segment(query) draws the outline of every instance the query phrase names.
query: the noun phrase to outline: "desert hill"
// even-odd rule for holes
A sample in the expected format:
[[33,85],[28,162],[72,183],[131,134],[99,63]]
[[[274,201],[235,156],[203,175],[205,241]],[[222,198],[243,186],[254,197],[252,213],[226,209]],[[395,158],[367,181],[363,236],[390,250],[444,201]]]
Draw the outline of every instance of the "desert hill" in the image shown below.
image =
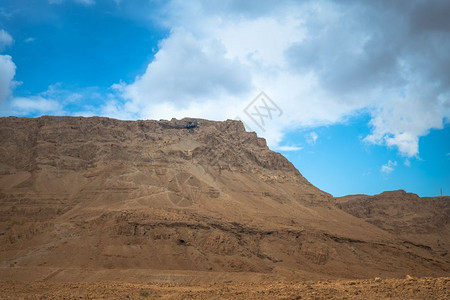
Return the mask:
[[[419,210],[412,205],[399,218],[382,217],[385,211],[410,200],[408,194],[393,197],[375,196],[373,206],[369,196],[335,199],[329,194],[311,185],[290,162],[280,154],[269,150],[264,140],[245,130],[241,122],[228,120],[223,122],[199,120],[199,127],[183,128],[188,119],[165,121],[121,121],[107,118],[47,117],[31,119],[9,117],[0,119],[0,278],[52,280],[141,279],[151,276],[189,276],[194,273],[203,278],[215,278],[238,272],[247,276],[277,276],[281,278],[351,278],[422,276],[444,276],[449,274],[450,260],[446,252],[450,243],[448,227],[448,200],[433,199]],[[401,228],[415,228],[404,235]]]
[[400,239],[412,247],[421,247],[426,250],[435,252],[448,261],[450,249],[449,239],[450,233],[450,197],[427,197],[421,198],[417,195],[412,193],[407,193],[402,190],[385,192],[375,196],[359,195],[354,195],[336,198],[338,207],[352,215],[361,218],[374,225],[397,236]]

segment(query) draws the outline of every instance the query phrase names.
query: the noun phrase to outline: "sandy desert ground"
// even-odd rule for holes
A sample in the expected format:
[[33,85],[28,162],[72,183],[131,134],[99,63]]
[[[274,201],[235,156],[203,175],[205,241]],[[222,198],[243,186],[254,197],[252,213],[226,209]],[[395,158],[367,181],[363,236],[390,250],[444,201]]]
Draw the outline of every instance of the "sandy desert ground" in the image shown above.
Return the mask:
[[438,278],[376,279],[356,280],[297,281],[237,282],[230,280],[221,283],[199,284],[153,283],[107,282],[88,283],[84,282],[72,283],[41,282],[23,283],[12,283],[0,282],[0,298],[5,299],[450,299],[450,278]]

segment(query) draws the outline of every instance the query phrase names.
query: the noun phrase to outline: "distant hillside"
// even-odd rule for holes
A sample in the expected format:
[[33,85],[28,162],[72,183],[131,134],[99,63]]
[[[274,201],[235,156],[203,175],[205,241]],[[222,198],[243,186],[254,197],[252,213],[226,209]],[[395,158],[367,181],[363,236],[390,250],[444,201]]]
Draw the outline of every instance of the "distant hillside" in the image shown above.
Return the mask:
[[449,238],[450,234],[450,197],[433,197],[421,198],[417,195],[400,190],[396,191],[384,192],[378,195],[373,196],[361,195],[354,195],[337,198],[337,206],[352,215],[362,219],[405,240],[405,244],[423,248],[434,252],[439,255],[448,262],[450,262],[450,242]]

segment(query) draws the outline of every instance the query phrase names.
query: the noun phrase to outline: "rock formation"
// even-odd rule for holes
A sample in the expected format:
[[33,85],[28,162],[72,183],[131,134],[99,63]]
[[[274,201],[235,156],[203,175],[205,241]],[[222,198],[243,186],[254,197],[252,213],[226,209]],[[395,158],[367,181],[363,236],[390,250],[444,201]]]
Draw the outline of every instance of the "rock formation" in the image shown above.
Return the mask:
[[[331,195],[311,185],[289,161],[280,154],[269,150],[264,139],[245,131],[243,124],[237,121],[214,122],[200,119],[198,128],[179,128],[165,124],[180,125],[191,119],[164,121],[121,121],[107,118],[49,117],[30,119],[9,117],[0,119],[0,273],[2,277],[24,275],[29,268],[41,276],[69,276],[65,270],[92,270],[98,272],[129,270],[175,270],[217,272],[254,272],[296,278],[358,278],[380,276],[438,276],[448,274],[450,263],[448,254],[448,197],[445,204],[438,199],[426,204],[429,213],[441,210],[436,218],[413,210],[402,218],[405,223],[396,223],[396,213],[389,209],[390,218],[380,219],[384,204],[371,206],[367,197],[334,200]],[[427,235],[424,243],[398,233],[405,228],[414,228],[414,233]],[[394,196],[399,214],[404,200],[424,203],[428,199],[405,200],[408,196]],[[440,222],[445,222],[447,231],[438,232]]]

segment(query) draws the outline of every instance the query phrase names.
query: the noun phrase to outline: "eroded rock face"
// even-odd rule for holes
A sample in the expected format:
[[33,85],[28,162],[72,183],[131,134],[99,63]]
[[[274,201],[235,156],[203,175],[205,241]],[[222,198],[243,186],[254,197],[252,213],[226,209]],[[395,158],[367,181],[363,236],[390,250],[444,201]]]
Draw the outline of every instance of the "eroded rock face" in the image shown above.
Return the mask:
[[446,273],[449,262],[436,254],[433,247],[416,249],[390,233],[344,212],[336,206],[331,196],[310,184],[286,158],[268,148],[264,139],[246,131],[241,122],[229,120],[222,122],[199,120],[199,127],[183,128],[188,119],[165,121],[122,121],[105,118],[43,117],[36,119],[0,118],[0,258],[0,266],[82,268],[115,269],[140,268],[178,270],[274,272],[279,274],[360,277],[383,274],[391,276],[402,274],[413,265],[417,275]]
[[200,127],[193,129],[174,128],[163,126],[167,124],[180,125],[187,120],[174,120],[170,122],[144,121],[129,122],[103,118],[42,117],[38,119],[2,118],[0,135],[3,153],[0,162],[15,168],[32,171],[37,167],[46,165],[63,169],[81,171],[103,162],[114,162],[118,161],[139,163],[152,162],[167,162],[172,159],[175,164],[179,159],[188,160],[195,160],[196,163],[211,167],[217,166],[228,169],[235,167],[246,167],[254,169],[259,167],[298,173],[291,163],[282,156],[269,150],[264,139],[257,137],[255,133],[246,132],[242,122],[229,120],[224,122],[201,121]]
[[349,196],[337,198],[337,205],[342,209],[357,217],[362,218],[373,224],[393,233],[400,234],[423,234],[443,231],[447,230],[450,225],[450,197],[437,197],[421,198],[417,195],[412,193],[408,193],[402,190],[391,191],[372,196],[360,195]]
[[450,197],[431,197],[421,198],[417,195],[412,193],[408,193],[402,190],[384,192],[375,196],[359,195],[355,195],[338,198],[336,200],[337,206],[347,212],[397,236],[403,243],[409,247],[426,249],[435,253],[448,260],[450,251]]

